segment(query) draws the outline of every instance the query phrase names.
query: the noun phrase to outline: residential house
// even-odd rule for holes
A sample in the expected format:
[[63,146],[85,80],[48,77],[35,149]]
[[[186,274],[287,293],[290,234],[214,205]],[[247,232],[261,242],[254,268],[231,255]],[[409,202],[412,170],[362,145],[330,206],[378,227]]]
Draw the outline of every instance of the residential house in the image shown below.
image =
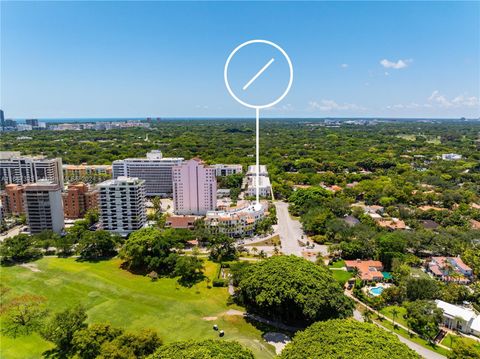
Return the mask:
[[475,313],[472,309],[456,305],[451,304],[440,300],[436,300],[435,303],[439,309],[443,310],[443,318],[442,322],[444,326],[450,329],[459,331],[466,334],[472,334],[470,335],[480,336],[480,316]]
[[356,269],[358,270],[358,275],[361,280],[366,282],[377,281],[383,281],[384,277],[382,273],[383,269],[383,264],[381,261],[369,260],[362,260],[358,259],[356,260],[346,260],[345,264],[347,271],[352,271]]

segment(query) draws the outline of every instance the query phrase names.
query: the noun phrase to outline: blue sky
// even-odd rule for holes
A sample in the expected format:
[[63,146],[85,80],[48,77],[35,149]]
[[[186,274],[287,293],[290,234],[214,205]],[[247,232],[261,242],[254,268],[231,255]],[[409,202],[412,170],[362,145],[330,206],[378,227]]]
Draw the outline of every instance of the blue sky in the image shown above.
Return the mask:
[[[401,117],[479,117],[480,77],[480,2],[195,2],[9,2],[1,1],[1,106],[7,117],[19,118],[110,117],[179,116],[253,116],[253,110],[245,108],[228,96],[223,80],[223,67],[229,53],[242,42],[257,38],[274,41],[286,50],[293,62],[295,76],[291,91],[281,103],[264,112],[266,116],[311,117],[370,116]],[[253,76],[257,68],[243,70]]]

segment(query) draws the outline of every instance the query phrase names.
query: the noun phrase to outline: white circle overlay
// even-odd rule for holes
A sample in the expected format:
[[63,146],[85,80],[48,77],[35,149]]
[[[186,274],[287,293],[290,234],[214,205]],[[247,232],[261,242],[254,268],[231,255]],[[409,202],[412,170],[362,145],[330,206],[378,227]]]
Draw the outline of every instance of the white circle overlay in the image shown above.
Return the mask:
[[[278,45],[270,41],[266,40],[258,39],[254,39],[245,42],[236,47],[231,53],[227,59],[224,69],[224,78],[225,84],[230,95],[238,102],[244,106],[251,108],[257,109],[261,109],[271,107],[275,105],[281,101],[288,93],[292,85],[293,79],[293,68],[292,63],[287,53]],[[229,65],[231,60],[238,51],[244,47],[255,43],[261,43],[269,45],[273,47],[279,51],[285,58],[288,64],[289,68],[289,81],[287,86],[285,90],[281,96],[273,102],[263,105],[253,105],[245,102],[236,96],[232,90],[229,83],[228,78],[228,71]]]

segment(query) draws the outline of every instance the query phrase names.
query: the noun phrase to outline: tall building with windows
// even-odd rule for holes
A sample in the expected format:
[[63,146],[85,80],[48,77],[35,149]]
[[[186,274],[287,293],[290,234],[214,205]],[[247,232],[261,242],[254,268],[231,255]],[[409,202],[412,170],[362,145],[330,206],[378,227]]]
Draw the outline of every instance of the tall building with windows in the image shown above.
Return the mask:
[[24,186],[15,184],[9,184],[5,186],[5,190],[1,193],[1,197],[3,208],[5,215],[15,215],[17,216],[25,213],[24,204]]
[[25,185],[24,194],[24,204],[27,216],[27,222],[31,233],[34,234],[39,233],[45,230],[51,230],[57,233],[61,233],[64,227],[64,216],[62,203],[61,188],[58,184],[54,184],[47,181],[39,181],[35,183]]
[[4,111],[0,109],[0,125],[3,132],[5,129],[5,124]]
[[83,183],[77,183],[68,185],[67,190],[62,194],[63,202],[64,214],[66,218],[73,219],[79,218],[83,217],[87,210],[97,207],[98,203],[98,190],[90,190],[87,184]]
[[145,181],[137,178],[120,177],[103,182],[97,186],[99,193],[99,201],[100,223],[102,228],[109,231],[117,233],[123,236],[127,236],[131,232],[141,228],[145,225],[146,221],[145,192]]
[[61,158],[55,158],[51,159],[41,156],[23,156],[18,152],[0,152],[0,181],[5,184],[11,184],[9,183],[20,184],[34,183],[42,180],[46,180],[59,185],[63,188],[64,183],[63,179],[62,160]]
[[145,194],[148,196],[157,196],[166,197],[172,195],[172,167],[179,165],[183,162],[183,158],[169,158],[163,157],[162,152],[158,150],[147,152],[146,158],[126,158],[128,159],[114,161],[112,165],[113,179],[123,176],[137,178],[141,179],[145,181]]
[[205,215],[208,211],[216,210],[216,198],[217,186],[215,169],[206,165],[199,159],[191,159],[173,168],[172,176],[173,180],[173,194],[174,210],[176,214],[182,214]]

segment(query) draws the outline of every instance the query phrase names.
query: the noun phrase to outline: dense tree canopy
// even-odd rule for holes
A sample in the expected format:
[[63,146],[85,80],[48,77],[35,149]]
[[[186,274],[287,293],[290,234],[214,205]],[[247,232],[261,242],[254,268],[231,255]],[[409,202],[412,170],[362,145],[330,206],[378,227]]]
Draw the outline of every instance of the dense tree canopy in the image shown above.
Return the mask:
[[144,358],[152,353],[161,345],[161,341],[156,332],[148,329],[143,329],[133,333],[125,332],[121,329],[113,327],[108,324],[101,323],[97,324],[93,324],[88,327],[75,332],[73,339],[73,351],[77,357],[84,359],[107,358],[134,359]]
[[254,359],[253,353],[236,342],[215,340],[205,340],[203,341],[192,341],[178,342],[165,345],[161,347],[152,355],[147,359]]
[[439,327],[442,317],[442,310],[438,308],[434,302],[423,300],[416,300],[418,301],[410,302],[405,304],[407,311],[406,317],[408,326],[424,338],[431,340],[433,340],[439,331]]
[[126,267],[132,270],[149,271],[153,270],[162,273],[170,274],[174,267],[177,259],[177,255],[173,250],[174,246],[179,243],[176,238],[172,237],[170,232],[160,230],[152,228],[146,228],[133,232],[127,239],[120,253],[120,257],[125,260]]
[[480,359],[480,344],[471,342],[473,341],[468,341],[462,338],[458,338],[453,346],[452,351],[448,355],[448,359]]
[[41,253],[36,245],[34,236],[25,235],[25,234],[21,234],[16,236],[7,238],[1,242],[0,246],[0,250],[1,262],[4,263],[27,262],[37,258],[41,257]]
[[292,342],[287,345],[280,356],[281,359],[302,359],[309,358],[342,359],[346,358],[355,359],[362,359],[366,358],[375,359],[399,359],[420,358],[417,354],[400,341],[395,335],[389,333],[373,324],[358,322],[352,319],[336,319],[323,322],[318,322],[313,324],[305,330],[297,333]]
[[238,292],[239,298],[246,306],[250,310],[272,318],[281,320],[286,322],[303,324],[330,318],[346,317],[351,315],[353,306],[349,298],[344,295],[341,287],[333,278],[329,270],[324,265],[317,265],[300,257],[292,256],[275,256],[244,268],[240,273],[240,277],[238,281]]
[[99,230],[97,231],[85,231],[82,235],[77,248],[79,254],[82,259],[86,259],[90,260],[110,257],[116,254],[116,247],[122,242],[120,237],[109,232],[104,230]]

